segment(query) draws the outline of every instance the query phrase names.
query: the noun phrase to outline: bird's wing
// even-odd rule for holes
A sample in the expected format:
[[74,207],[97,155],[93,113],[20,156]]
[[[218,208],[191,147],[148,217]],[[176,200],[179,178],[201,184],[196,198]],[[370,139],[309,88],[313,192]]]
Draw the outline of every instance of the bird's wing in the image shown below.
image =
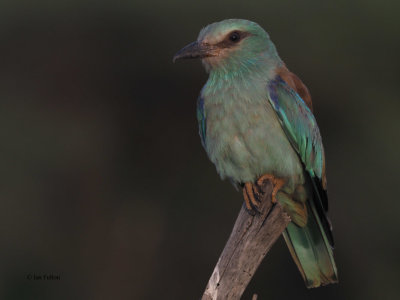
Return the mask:
[[294,148],[299,155],[307,171],[313,176],[322,177],[324,161],[324,153],[320,133],[315,119],[311,111],[297,93],[291,88],[279,77],[271,82],[268,87],[269,93],[269,101],[276,112],[283,128]]
[[325,156],[319,129],[313,114],[309,108],[299,95],[287,84],[283,81],[281,77],[277,76],[268,86],[269,98],[270,103],[274,109],[283,128],[294,149],[298,154],[306,170],[310,176],[316,195],[313,199],[313,201],[320,217],[322,225],[327,233],[329,240],[333,245],[333,239],[331,233],[331,227],[330,222],[326,215],[328,209],[328,205],[326,189],[327,188],[325,170]]
[[204,99],[200,96],[197,101],[197,117],[199,125],[199,133],[203,147],[205,148],[206,134],[207,129],[206,128],[206,117],[204,107]]
[[302,99],[306,104],[311,111],[312,113],[313,111],[312,103],[311,96],[311,95],[307,87],[301,80],[297,75],[287,69],[286,65],[277,69],[277,73],[287,85],[291,87]]

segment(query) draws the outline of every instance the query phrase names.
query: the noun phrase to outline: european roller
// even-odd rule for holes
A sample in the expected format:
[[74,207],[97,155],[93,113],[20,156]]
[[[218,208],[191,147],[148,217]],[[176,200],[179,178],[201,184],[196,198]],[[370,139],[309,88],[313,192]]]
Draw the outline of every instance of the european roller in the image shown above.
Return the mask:
[[174,60],[186,58],[200,58],[210,77],[202,89],[197,104],[197,116],[202,144],[221,177],[228,179],[235,185],[243,190],[244,203],[248,211],[256,214],[258,205],[256,184],[268,178],[273,183],[272,201],[280,203],[292,219],[283,234],[290,252],[308,288],[337,282],[337,271],[333,255],[333,240],[330,222],[326,214],[328,209],[324,151],[319,129],[312,111],[311,97],[307,88],[299,78],[286,67],[269,36],[258,24],[246,20],[230,19],[208,25],[202,29],[196,41],[183,48],[174,56]]

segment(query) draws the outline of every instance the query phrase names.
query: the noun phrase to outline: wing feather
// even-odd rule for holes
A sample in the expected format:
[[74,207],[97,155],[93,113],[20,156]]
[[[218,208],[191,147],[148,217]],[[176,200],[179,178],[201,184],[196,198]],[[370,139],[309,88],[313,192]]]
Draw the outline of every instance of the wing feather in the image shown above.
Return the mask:
[[312,199],[320,217],[322,225],[331,245],[333,246],[333,238],[331,232],[331,224],[326,214],[328,207],[328,203],[326,190],[325,157],[321,136],[314,116],[311,110],[295,90],[294,90],[278,75],[276,79],[271,82],[268,87],[269,95],[269,100],[276,113],[281,124],[293,147],[298,154],[305,168],[311,179],[313,188],[315,194]]

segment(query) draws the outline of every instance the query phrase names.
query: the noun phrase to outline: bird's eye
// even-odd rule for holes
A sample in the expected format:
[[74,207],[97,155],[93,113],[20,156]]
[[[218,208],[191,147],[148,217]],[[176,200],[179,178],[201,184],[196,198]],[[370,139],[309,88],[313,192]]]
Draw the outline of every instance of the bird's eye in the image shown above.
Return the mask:
[[229,37],[229,40],[235,43],[239,41],[240,40],[240,36],[239,32],[235,31],[231,33]]

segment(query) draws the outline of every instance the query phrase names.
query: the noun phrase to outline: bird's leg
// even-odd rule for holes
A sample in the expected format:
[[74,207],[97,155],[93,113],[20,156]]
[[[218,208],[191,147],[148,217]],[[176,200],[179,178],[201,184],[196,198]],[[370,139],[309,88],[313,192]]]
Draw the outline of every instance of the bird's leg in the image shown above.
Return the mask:
[[246,207],[249,212],[252,212],[254,208],[255,209],[258,210],[259,206],[259,201],[255,198],[254,189],[253,183],[249,182],[245,182],[243,188],[243,195],[245,202]]
[[257,181],[258,186],[260,186],[262,185],[264,180],[269,180],[272,182],[273,186],[273,190],[271,195],[271,199],[272,203],[276,203],[277,201],[276,196],[277,192],[281,189],[285,182],[283,179],[278,178],[271,174],[265,174],[261,176]]

